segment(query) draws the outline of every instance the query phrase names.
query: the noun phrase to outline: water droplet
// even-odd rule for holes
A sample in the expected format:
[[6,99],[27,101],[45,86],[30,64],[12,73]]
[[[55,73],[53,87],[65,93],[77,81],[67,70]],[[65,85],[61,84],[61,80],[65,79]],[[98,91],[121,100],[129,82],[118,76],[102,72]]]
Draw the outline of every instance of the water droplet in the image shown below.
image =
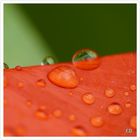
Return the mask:
[[72,128],[72,135],[77,136],[86,136],[87,134],[84,128],[80,126],[75,126],[77,127]]
[[100,60],[97,54],[97,53],[92,50],[88,49],[83,49],[78,51],[73,55],[72,59],[72,63],[73,63],[75,67],[82,69],[89,70],[94,69],[98,67],[99,67],[100,64]]
[[124,95],[127,96],[129,95],[129,92],[124,92]]
[[105,94],[107,98],[108,96],[110,98],[114,96],[115,94],[114,90],[110,88],[109,88],[105,90]]
[[15,128],[15,132],[17,136],[21,136],[26,134],[26,129],[25,128],[20,126],[19,128],[19,126]]
[[121,108],[120,104],[116,103],[112,103],[112,104],[108,106],[108,111],[109,113],[114,115],[118,115],[122,113],[122,106]]
[[61,117],[62,115],[62,111],[58,109],[57,109],[53,111],[53,115],[57,118]]
[[68,115],[70,116],[68,117],[70,121],[75,121],[76,120],[76,116],[74,114],[70,114],[72,115]]
[[67,66],[59,66],[53,69],[53,70],[49,72],[48,77],[49,80],[56,85],[61,87],[68,88],[73,88],[77,87],[79,83],[79,79],[75,72],[71,67]]
[[32,106],[32,104],[31,100],[27,100],[27,106],[30,107]]
[[22,67],[21,66],[17,66],[14,68],[18,71],[21,71],[22,69]]
[[130,120],[130,126],[135,129],[136,129],[137,126],[135,125],[137,125],[136,120],[136,116],[132,116]]
[[130,88],[131,91],[135,91],[136,89],[136,85],[131,85]]
[[50,56],[47,56],[42,60],[41,65],[46,65],[55,64],[55,59],[54,58]]
[[91,120],[91,124],[95,127],[99,127],[103,126],[104,122],[102,118],[103,117],[96,116],[98,117],[92,117]]
[[71,96],[74,94],[71,92],[67,93]]
[[46,85],[46,84],[45,80],[41,79],[39,79],[38,81],[37,79],[36,85],[40,87],[45,87]]
[[48,118],[47,114],[43,111],[39,109],[39,110],[36,111],[35,114],[36,117],[41,120],[47,120]]
[[4,69],[9,69],[9,67],[5,62],[4,65]]
[[87,93],[83,95],[82,94],[82,98],[83,102],[89,105],[93,104],[95,102],[95,98],[92,93]]
[[22,82],[18,82],[17,86],[20,88],[23,88],[24,87],[24,83]]
[[41,105],[39,108],[39,109],[44,110],[46,110],[46,106],[45,105]]
[[130,108],[131,107],[131,103],[129,102],[128,101],[125,105],[126,108]]

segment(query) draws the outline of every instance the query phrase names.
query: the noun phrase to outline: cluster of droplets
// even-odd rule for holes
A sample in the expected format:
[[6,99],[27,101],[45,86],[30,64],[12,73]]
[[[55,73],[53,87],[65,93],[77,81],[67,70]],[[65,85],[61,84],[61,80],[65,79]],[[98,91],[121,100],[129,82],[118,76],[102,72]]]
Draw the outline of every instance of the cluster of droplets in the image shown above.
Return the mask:
[[[50,81],[57,86],[65,88],[75,88],[78,86],[79,82],[83,80],[83,78],[79,78],[73,67],[69,66],[62,65],[54,68],[49,72],[47,76]],[[85,70],[92,70],[98,68],[100,64],[100,60],[97,54],[97,53],[92,50],[88,49],[82,49],[74,54],[72,58],[72,64],[77,68]],[[107,110],[109,114],[114,116],[119,115],[123,112],[123,108],[122,108],[121,104],[117,103],[118,102],[113,102],[107,106]],[[87,105],[91,106],[92,105],[96,102],[96,98],[92,92],[85,92],[81,97],[82,102]],[[105,123],[104,118],[101,116],[94,116],[90,118],[90,122],[92,126],[98,128],[98,127],[102,127]],[[49,115],[45,112],[46,107],[45,106],[41,106],[40,108],[35,111],[35,117],[40,120],[48,120]],[[72,135],[79,136],[85,136],[87,135],[87,131],[81,126],[74,126],[71,131]],[[49,56],[46,56],[41,63],[41,65],[47,65],[54,64],[55,62],[54,58]],[[105,89],[104,94],[107,98],[113,98],[116,94],[116,93],[112,88],[109,88]],[[36,86],[43,88],[45,88],[47,84],[45,80],[43,79],[38,79],[36,82]],[[52,113],[52,115],[56,118],[60,118],[63,114],[63,112],[59,109],[55,109]],[[132,116],[132,118],[130,118],[130,126],[135,129],[136,129],[136,116]],[[75,114],[71,114],[68,116],[68,120],[72,122],[76,120],[77,118]],[[131,92],[136,90],[136,85],[131,85],[130,88]],[[18,82],[18,87],[20,88],[24,87],[24,86],[23,82]],[[32,102],[33,101],[29,100],[27,102],[27,106],[30,107],[32,106]],[[21,71],[23,67],[17,66],[14,68],[18,71]],[[125,105],[126,108],[130,108],[132,103],[128,102]],[[129,92],[124,92],[124,96],[129,96]],[[10,68],[5,63],[4,64],[4,68]],[[72,91],[71,93],[70,91],[69,95],[73,95]]]

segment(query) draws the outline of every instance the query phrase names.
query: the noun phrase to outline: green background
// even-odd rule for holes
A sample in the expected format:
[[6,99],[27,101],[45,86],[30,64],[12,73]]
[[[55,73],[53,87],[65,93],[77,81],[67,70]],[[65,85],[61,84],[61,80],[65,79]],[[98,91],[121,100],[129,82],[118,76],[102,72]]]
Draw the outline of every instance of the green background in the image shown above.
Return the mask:
[[71,56],[78,50],[84,48],[90,48],[96,51],[101,56],[113,54],[123,53],[125,52],[136,51],[136,4],[66,4],[5,4],[4,7],[4,60],[10,67],[14,67],[17,65],[25,66],[32,65],[36,65],[40,64],[42,60],[46,55],[55,57],[56,61],[59,62],[71,61]]

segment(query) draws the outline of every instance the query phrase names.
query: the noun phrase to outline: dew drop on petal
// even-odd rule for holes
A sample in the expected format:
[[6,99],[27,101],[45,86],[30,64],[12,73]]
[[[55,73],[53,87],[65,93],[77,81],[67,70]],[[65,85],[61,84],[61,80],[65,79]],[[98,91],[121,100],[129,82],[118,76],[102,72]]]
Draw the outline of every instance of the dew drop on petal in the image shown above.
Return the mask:
[[35,113],[35,115],[38,119],[43,120],[47,120],[48,118],[47,114],[43,111],[41,110],[37,110]]
[[131,106],[131,104],[132,103],[129,102],[125,103],[125,107],[128,108],[132,107]]
[[120,104],[116,103],[112,103],[112,104],[108,106],[108,112],[113,115],[118,115],[122,113],[122,108]]
[[36,85],[40,87],[45,87],[46,85],[46,84],[45,80],[41,79],[40,79],[36,81]]
[[17,85],[19,88],[23,88],[24,87],[24,83],[22,82],[18,82]]
[[104,122],[102,117],[96,116],[98,117],[92,117],[91,120],[91,124],[95,127],[99,127],[103,126]]
[[78,51],[73,55],[72,60],[72,62],[75,67],[86,70],[91,70],[96,68],[99,67],[100,63],[100,60],[97,54],[97,53],[92,50],[88,49],[83,49]]
[[73,128],[72,129],[72,135],[77,136],[86,136],[87,134],[85,130],[82,126],[77,126]]
[[27,100],[27,101],[26,103],[29,108],[30,106],[31,108],[32,104],[31,100]]
[[129,95],[129,92],[124,92],[124,95],[127,96]]
[[115,94],[114,90],[110,88],[109,88],[105,90],[105,96],[110,98],[114,96]]
[[136,129],[137,125],[136,118],[136,116],[132,116],[130,120],[130,126],[134,129]]
[[4,65],[4,69],[9,69],[9,67],[5,62]]
[[53,70],[48,73],[48,79],[54,84],[61,87],[66,88],[74,88],[78,86],[79,82],[79,78],[76,74],[75,72],[71,67],[67,66],[59,66],[53,69]]
[[92,93],[86,93],[82,95],[82,99],[84,103],[90,105],[94,103],[95,102],[95,98]]
[[22,69],[22,67],[21,66],[17,66],[14,68],[18,71],[21,71]]
[[55,64],[55,59],[54,58],[50,56],[47,56],[42,60],[41,65],[48,65]]
[[16,130],[14,130],[17,136],[21,136],[26,134],[26,129],[23,127],[19,127],[19,126],[14,129]]
[[58,109],[54,110],[53,113],[54,117],[58,118],[62,116],[62,111]]
[[45,105],[41,105],[39,108],[39,109],[44,110],[46,110],[46,106]]
[[136,85],[131,85],[130,88],[131,91],[135,91],[136,89]]
[[74,114],[70,114],[72,115],[69,115],[68,119],[71,121],[75,121],[76,120],[76,116]]

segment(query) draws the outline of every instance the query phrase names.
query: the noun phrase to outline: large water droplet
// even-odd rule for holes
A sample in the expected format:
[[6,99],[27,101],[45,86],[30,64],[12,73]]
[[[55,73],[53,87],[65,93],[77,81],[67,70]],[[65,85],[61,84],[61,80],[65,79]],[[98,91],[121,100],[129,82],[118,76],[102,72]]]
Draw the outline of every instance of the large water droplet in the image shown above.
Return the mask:
[[92,50],[88,49],[83,49],[78,51],[73,55],[72,59],[72,63],[73,63],[75,67],[82,69],[89,70],[94,69],[98,67],[100,63],[99,57],[98,57],[97,53]]
[[61,87],[68,88],[73,88],[77,87],[79,83],[79,79],[75,72],[71,67],[67,66],[59,66],[53,69],[53,70],[48,73],[48,79],[54,84]]
[[82,95],[82,98],[83,102],[89,105],[93,104],[95,102],[95,98],[92,93],[84,93],[86,94]]
[[107,98],[108,96],[110,98],[114,96],[115,94],[114,90],[110,88],[109,88],[105,90],[105,94]]
[[57,118],[61,117],[62,115],[62,111],[58,109],[57,109],[53,111],[53,115]]
[[39,109],[39,110],[36,111],[35,114],[36,117],[41,120],[47,120],[48,118],[47,114],[43,111]]
[[9,69],[9,67],[5,62],[4,65],[4,69]]
[[108,106],[108,111],[109,113],[114,115],[118,115],[122,113],[122,108],[120,104],[116,103],[112,103],[112,104]]
[[72,135],[77,136],[86,136],[87,134],[84,128],[80,126],[75,126],[77,127],[72,128]]
[[91,124],[95,127],[99,127],[103,126],[104,122],[102,118],[103,117],[98,117],[100,116],[96,117],[92,117],[91,120]]
[[55,59],[54,58],[50,56],[47,56],[42,60],[41,65],[46,65],[55,64]]
[[21,66],[17,66],[14,68],[18,71],[21,71],[22,69],[22,67]]
[[136,129],[137,125],[136,120],[136,116],[132,116],[130,120],[130,126],[135,129]]
[[44,79],[40,79],[36,81],[36,85],[40,87],[45,87],[46,85],[46,83]]

